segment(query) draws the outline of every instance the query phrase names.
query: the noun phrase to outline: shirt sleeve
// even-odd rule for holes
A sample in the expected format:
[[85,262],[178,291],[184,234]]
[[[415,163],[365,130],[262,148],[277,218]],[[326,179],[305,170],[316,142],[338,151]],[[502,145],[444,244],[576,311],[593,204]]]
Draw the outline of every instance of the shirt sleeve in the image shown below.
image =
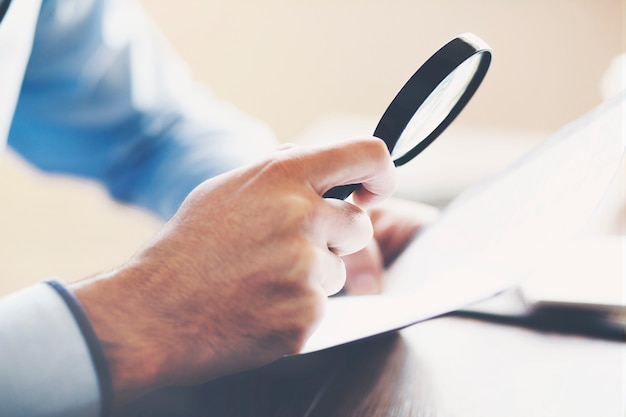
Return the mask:
[[32,286],[0,299],[0,414],[15,417],[95,417],[108,415],[111,403],[111,382],[102,351],[81,307],[70,292],[55,281]]
[[135,0],[46,0],[43,5],[37,27],[32,51],[9,136],[9,145],[42,170],[75,174],[101,181],[115,199],[142,206],[165,218],[172,215],[189,191],[203,180],[253,161],[275,148],[275,139],[267,127],[212,96],[210,92],[193,82],[189,70],[163,39]]

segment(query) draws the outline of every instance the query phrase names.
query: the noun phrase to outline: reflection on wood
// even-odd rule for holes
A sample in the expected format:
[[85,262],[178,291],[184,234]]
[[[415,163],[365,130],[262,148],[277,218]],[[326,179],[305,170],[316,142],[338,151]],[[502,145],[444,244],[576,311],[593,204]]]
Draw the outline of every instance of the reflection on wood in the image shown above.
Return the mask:
[[332,417],[367,416],[377,417],[396,416],[427,416],[434,415],[428,380],[422,373],[422,368],[402,337],[395,333],[307,355],[286,358],[261,369],[226,377],[200,386],[164,389],[149,395],[130,405],[117,415],[126,417],[159,416],[195,417],[210,416]]

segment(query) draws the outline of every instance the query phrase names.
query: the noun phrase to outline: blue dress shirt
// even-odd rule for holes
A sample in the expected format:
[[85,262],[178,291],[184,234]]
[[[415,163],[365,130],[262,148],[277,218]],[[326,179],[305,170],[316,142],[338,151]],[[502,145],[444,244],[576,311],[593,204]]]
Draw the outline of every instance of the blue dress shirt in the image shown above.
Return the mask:
[[[10,146],[41,170],[74,174],[100,181],[115,199],[144,207],[164,219],[171,216],[191,189],[204,180],[253,160],[274,148],[275,141],[269,130],[192,82],[189,71],[155,30],[135,0],[20,0],[13,1],[0,27],[0,150],[7,139]],[[107,379],[103,376],[101,352],[82,310],[70,293],[57,283],[42,283],[0,299],[0,416],[102,416],[109,406]]]

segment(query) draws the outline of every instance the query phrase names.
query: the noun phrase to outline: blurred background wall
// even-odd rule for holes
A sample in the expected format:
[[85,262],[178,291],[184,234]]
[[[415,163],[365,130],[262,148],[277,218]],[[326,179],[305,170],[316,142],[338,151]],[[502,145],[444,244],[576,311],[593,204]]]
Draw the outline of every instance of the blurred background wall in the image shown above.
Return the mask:
[[494,66],[476,98],[463,114],[461,122],[514,128],[555,129],[600,102],[599,80],[613,57],[623,49],[624,0],[445,0],[433,1],[399,0],[237,0],[190,1],[142,0],[145,5],[176,48],[189,62],[197,77],[211,86],[215,92],[269,123],[281,139],[290,139],[316,120],[331,113],[355,113],[380,116],[399,88],[429,55],[457,34],[470,31],[485,39],[494,49]]
[[[447,0],[433,1],[397,0],[266,0],[262,1],[242,0],[141,0],[147,10],[175,48],[187,60],[197,80],[210,86],[214,93],[270,124],[281,141],[315,137],[313,126],[325,125],[327,130],[351,133],[340,123],[360,118],[375,122],[402,84],[429,55],[454,36],[470,30],[489,42],[494,51],[494,61],[485,83],[455,124],[456,132],[471,132],[470,136],[489,136],[481,133],[498,131],[498,146],[534,140],[550,133],[602,101],[601,80],[613,57],[624,51],[625,4],[623,0]],[[158,222],[141,212],[111,203],[98,187],[71,179],[42,177],[11,155],[5,155],[0,164],[0,190],[3,194],[0,221],[0,294],[53,275],[70,282],[122,262],[158,228]],[[466,177],[479,165],[464,167],[458,158],[457,173]]]

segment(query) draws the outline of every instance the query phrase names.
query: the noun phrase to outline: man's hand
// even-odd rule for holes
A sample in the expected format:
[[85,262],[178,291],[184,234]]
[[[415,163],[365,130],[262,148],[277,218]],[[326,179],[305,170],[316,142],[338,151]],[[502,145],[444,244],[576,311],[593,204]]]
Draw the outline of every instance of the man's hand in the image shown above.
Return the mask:
[[[86,312],[104,350],[112,376],[116,403],[122,403],[143,393],[165,386],[198,383],[227,374],[262,365],[300,350],[322,315],[326,296],[339,291],[344,284],[346,271],[341,257],[360,250],[371,241],[373,231],[369,216],[358,207],[387,198],[395,190],[395,170],[384,143],[377,139],[364,139],[322,148],[290,148],[277,153],[263,162],[219,176],[200,185],[189,195],[177,213],[147,246],[118,269],[71,286]],[[354,204],[320,197],[331,187],[349,183],[364,184],[353,195]]]
[[390,199],[368,211],[374,228],[374,237],[364,249],[353,254],[344,257],[347,270],[346,290],[349,294],[356,295],[375,294],[381,292],[384,286],[383,272],[385,267],[392,263],[422,227],[438,219],[439,211],[431,206],[409,201]]

